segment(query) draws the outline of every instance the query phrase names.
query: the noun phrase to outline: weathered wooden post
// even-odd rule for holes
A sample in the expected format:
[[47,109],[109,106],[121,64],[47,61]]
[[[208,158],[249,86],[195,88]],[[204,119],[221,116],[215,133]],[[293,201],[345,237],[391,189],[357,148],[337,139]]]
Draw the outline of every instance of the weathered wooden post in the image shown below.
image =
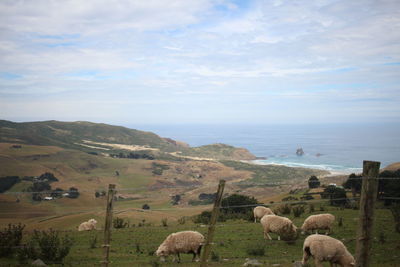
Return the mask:
[[113,212],[112,214],[113,207],[113,203],[115,191],[115,184],[109,184],[109,188],[108,193],[106,211],[105,223],[104,232],[104,245],[103,243],[104,251],[104,258],[102,266],[107,267],[108,267],[109,261],[109,256],[110,244],[111,234],[112,218]]
[[380,162],[368,161],[364,161],[363,164],[362,186],[361,193],[360,205],[359,220],[356,243],[356,256],[355,258],[357,267],[369,267],[369,256],[371,247],[372,235],[372,231],[374,215],[374,208],[377,196],[378,184],[378,179],[380,164]]
[[219,182],[217,194],[214,204],[208,229],[208,231],[205,243],[203,252],[200,263],[200,267],[204,267],[207,266],[207,261],[209,257],[211,250],[211,243],[212,243],[215,230],[215,225],[218,217],[222,199],[223,192],[225,184],[225,180],[220,180]]

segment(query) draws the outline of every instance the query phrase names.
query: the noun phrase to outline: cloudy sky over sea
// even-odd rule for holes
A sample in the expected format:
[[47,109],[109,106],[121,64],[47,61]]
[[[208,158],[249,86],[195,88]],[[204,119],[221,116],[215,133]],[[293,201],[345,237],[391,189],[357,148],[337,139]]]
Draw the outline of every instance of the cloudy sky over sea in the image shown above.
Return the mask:
[[144,1],[98,0],[34,1],[2,0],[0,4],[0,119],[26,121],[56,119],[69,121],[82,120],[111,123],[280,123],[365,122],[369,121],[400,122],[400,1],[396,0],[267,1],[149,0]]

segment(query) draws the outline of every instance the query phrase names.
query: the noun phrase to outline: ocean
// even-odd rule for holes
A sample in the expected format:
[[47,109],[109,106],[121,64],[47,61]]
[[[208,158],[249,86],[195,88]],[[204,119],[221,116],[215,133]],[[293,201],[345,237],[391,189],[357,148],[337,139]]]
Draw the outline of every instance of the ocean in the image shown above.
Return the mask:
[[[198,146],[216,143],[223,143],[239,147],[244,147],[258,157],[265,157],[266,159],[254,161],[260,164],[277,164],[296,167],[303,167],[320,169],[342,173],[362,172],[362,160],[369,160],[380,161],[382,167],[392,163],[400,161],[400,125],[378,123],[374,124],[360,124],[356,125],[344,124],[298,125],[164,125],[125,125],[130,128],[154,132],[163,137],[167,137],[185,142],[192,146]],[[304,152],[304,156],[297,156],[296,151],[300,147]]]

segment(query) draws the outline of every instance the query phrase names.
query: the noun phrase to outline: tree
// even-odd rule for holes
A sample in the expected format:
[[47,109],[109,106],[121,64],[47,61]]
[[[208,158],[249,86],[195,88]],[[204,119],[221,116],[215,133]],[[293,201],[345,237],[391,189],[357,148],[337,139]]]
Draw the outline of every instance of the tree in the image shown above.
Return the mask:
[[78,198],[80,194],[78,191],[78,189],[74,187],[70,187],[69,189],[69,193],[68,197],[71,198]]
[[223,208],[222,211],[224,213],[230,213],[228,212],[237,213],[245,213],[253,209],[255,205],[259,203],[254,197],[250,197],[245,195],[235,194],[233,194],[223,199],[221,204]]
[[353,173],[351,174],[350,174],[347,180],[343,183],[343,187],[349,189],[351,189],[353,197],[355,197],[357,193],[359,193],[361,192],[362,182],[362,177],[361,175],[357,175]]
[[50,182],[57,181],[59,180],[54,176],[54,174],[53,173],[47,172],[45,173],[41,175],[40,175],[38,179],[43,181],[46,180]]
[[347,202],[347,198],[345,189],[341,187],[338,187],[334,185],[328,185],[330,186],[326,187],[323,193],[321,193],[321,197],[325,199],[330,199],[330,205],[335,206],[341,206],[346,204]]
[[318,178],[317,177],[313,175],[313,176],[310,177],[308,181],[308,185],[310,189],[313,188],[318,188],[320,186],[320,182]]

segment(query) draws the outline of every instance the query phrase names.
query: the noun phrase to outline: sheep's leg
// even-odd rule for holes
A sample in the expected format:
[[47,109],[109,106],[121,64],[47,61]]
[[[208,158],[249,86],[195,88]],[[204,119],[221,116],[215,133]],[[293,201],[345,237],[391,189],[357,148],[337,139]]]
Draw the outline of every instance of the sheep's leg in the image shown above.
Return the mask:
[[305,265],[306,264],[308,260],[310,255],[309,256],[309,252],[308,254],[304,249],[303,254],[302,265]]
[[278,239],[280,242],[281,238],[280,240],[280,235],[278,235]]
[[318,229],[314,230],[316,231],[316,234],[318,234]]
[[265,234],[266,234],[269,240],[272,240],[271,236],[266,232]]
[[192,251],[193,255],[192,261],[193,263],[197,255],[194,251]]
[[254,218],[254,223],[258,222],[257,221],[257,218],[255,216]]
[[180,255],[181,254],[177,253],[178,259],[178,263],[182,262],[181,261]]

